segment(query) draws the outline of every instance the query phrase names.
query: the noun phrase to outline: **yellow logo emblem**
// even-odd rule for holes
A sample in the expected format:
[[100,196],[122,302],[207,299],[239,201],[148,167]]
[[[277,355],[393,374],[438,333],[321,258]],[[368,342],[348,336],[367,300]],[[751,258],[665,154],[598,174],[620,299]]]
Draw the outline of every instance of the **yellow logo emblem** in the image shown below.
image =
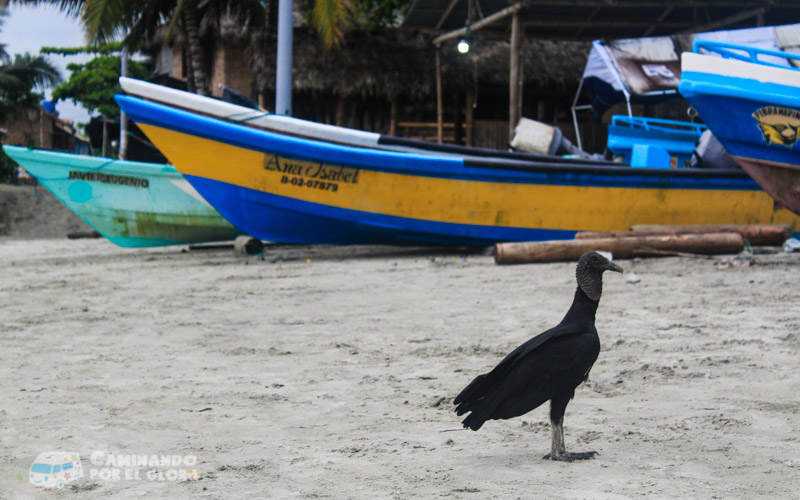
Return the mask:
[[752,115],[756,120],[766,142],[769,145],[775,144],[791,148],[797,142],[800,137],[800,111],[793,109],[770,106],[757,109]]

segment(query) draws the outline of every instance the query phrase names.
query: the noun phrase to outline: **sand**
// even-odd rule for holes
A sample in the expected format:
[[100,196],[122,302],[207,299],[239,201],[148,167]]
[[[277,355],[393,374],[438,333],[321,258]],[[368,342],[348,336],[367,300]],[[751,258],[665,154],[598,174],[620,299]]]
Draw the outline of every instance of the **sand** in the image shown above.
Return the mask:
[[15,238],[64,238],[67,234],[75,232],[88,232],[93,231],[90,227],[58,200],[46,189],[41,186],[0,184],[0,237]]
[[[597,319],[603,349],[587,383],[579,388],[564,420],[568,450],[600,452],[595,460],[566,464],[541,459],[549,450],[547,407],[512,420],[488,422],[479,432],[464,431],[452,409],[452,398],[475,376],[487,370],[521,342],[560,321],[575,291],[573,263],[497,267],[489,255],[427,249],[290,247],[269,248],[262,258],[236,256],[231,249],[189,251],[184,247],[138,250],[118,248],[104,240],[33,239],[1,237],[0,412],[0,498],[604,498],[797,498],[800,487],[800,292],[797,285],[800,254],[755,255],[752,267],[728,266],[731,255],[705,259],[681,257],[617,261],[642,279],[634,285],[618,274],[607,275]],[[81,456],[85,476],[57,492],[26,483],[28,470],[39,452],[70,451]],[[128,456],[177,455],[181,465],[128,466]]]

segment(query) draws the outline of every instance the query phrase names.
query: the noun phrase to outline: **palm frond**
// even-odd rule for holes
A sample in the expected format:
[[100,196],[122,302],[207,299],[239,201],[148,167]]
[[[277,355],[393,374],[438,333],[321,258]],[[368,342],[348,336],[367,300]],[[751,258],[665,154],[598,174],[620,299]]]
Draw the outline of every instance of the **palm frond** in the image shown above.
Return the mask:
[[324,47],[328,49],[341,46],[344,38],[344,33],[352,22],[352,8],[349,0],[316,0],[312,13],[312,24],[319,35]]
[[42,56],[33,56],[28,53],[16,55],[12,63],[0,67],[0,72],[18,80],[28,89],[33,88],[39,90],[56,85],[62,80],[59,71]]

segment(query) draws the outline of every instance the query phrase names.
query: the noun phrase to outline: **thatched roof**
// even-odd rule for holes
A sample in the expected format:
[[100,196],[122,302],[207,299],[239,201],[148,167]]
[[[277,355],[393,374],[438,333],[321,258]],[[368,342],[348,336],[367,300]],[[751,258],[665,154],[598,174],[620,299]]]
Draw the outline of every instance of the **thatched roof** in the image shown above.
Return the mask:
[[[560,42],[545,40],[526,40],[522,51],[524,78],[524,84],[541,89],[560,91],[577,88],[591,47],[591,42]],[[505,40],[475,38],[471,42],[470,51],[466,54],[457,53],[455,41],[442,44],[443,78],[457,81],[467,78],[467,84],[476,78],[479,83],[497,85],[508,85],[510,74],[510,43]]]
[[[315,31],[307,27],[295,27],[293,35],[293,86],[296,91],[331,94],[345,98],[367,98],[420,100],[435,95],[435,49],[430,35],[398,29],[387,29],[378,31],[354,30],[347,33],[342,47],[325,51]],[[509,85],[509,41],[500,39],[485,39],[478,34],[473,38],[471,51],[467,55],[457,53],[455,40],[441,44],[444,90],[479,85]],[[565,42],[526,40],[523,51],[524,85],[558,92],[576,88],[591,46],[586,42]],[[246,33],[237,30],[230,18],[222,18],[223,35],[216,39],[204,37],[204,45],[239,44],[246,45],[254,86],[267,93],[274,93],[276,77],[276,36],[274,31],[257,30]],[[164,42],[163,28],[158,39],[150,41],[145,50],[155,55]]]
[[[435,47],[428,36],[400,30],[387,30],[379,32],[355,31],[348,32],[343,48],[324,51],[315,33],[305,29],[294,29],[293,87],[299,91],[332,93],[344,97],[378,97],[388,99],[399,97],[416,99],[435,94]],[[591,45],[585,42],[561,42],[532,40],[526,42],[524,49],[524,76],[526,85],[557,90],[573,89],[578,84]],[[475,39],[468,55],[458,54],[454,44],[442,44],[443,84],[445,88],[463,88],[476,84],[507,85],[509,80],[509,42],[500,40],[485,40]],[[275,79],[275,44],[267,43],[263,54],[258,57],[259,78],[265,90],[273,91]]]
[[[293,87],[298,91],[331,93],[338,96],[367,98],[378,97],[389,99],[398,97],[417,98],[434,93],[434,53],[425,37],[398,30],[376,32],[362,31],[350,31],[340,49],[324,50],[316,34],[307,28],[295,28],[293,38]],[[276,42],[273,35],[265,45],[256,41],[255,45],[264,48],[260,53],[251,55],[261,88],[270,91],[274,89],[275,77]]]

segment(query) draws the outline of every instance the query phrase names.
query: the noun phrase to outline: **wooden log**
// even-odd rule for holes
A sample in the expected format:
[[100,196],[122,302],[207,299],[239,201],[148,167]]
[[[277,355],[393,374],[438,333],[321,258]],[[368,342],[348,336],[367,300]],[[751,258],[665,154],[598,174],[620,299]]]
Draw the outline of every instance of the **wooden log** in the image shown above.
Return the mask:
[[510,264],[575,261],[585,252],[596,250],[611,252],[615,258],[630,258],[634,257],[674,255],[687,253],[708,255],[721,254],[736,254],[744,249],[743,237],[737,233],[711,233],[709,234],[696,234],[661,236],[628,236],[624,237],[536,242],[500,243],[495,246],[495,263],[500,264]]
[[678,226],[644,225],[633,226],[631,230],[637,233],[668,231],[666,234],[700,234],[726,232],[737,232],[753,246],[780,246],[791,236],[792,232],[788,225],[776,224],[754,224],[752,225],[694,225]]
[[89,231],[80,231],[70,232],[66,235],[68,239],[72,239],[95,238],[99,238],[102,236],[96,231],[93,230]]
[[635,236],[664,236],[684,234],[704,234],[724,232],[735,232],[739,234],[753,246],[781,246],[791,235],[791,229],[785,225],[746,225],[734,226],[635,226],[637,230],[612,232],[590,231],[580,232],[575,235],[575,239],[613,238]]
[[259,239],[244,235],[240,235],[234,241],[234,249],[238,254],[245,255],[253,255],[263,252],[264,243]]

